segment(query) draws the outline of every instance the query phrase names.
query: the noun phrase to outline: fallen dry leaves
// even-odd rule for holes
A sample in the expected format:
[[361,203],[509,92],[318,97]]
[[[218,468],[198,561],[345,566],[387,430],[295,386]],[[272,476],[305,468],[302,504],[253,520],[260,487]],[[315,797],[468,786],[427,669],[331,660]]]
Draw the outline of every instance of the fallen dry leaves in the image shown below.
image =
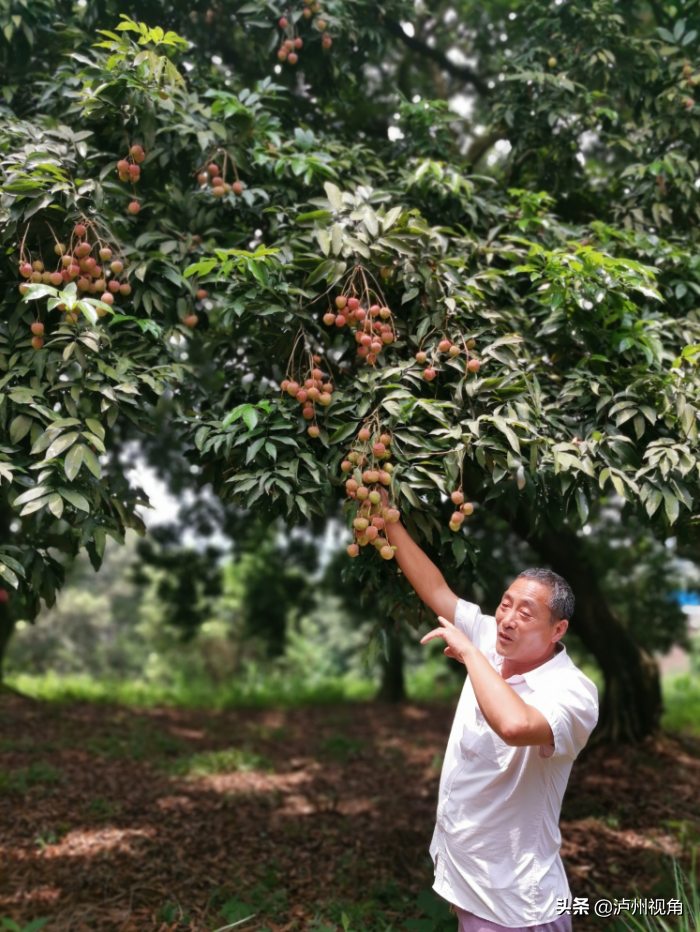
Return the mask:
[[[24,922],[41,915],[51,916],[50,932],[164,932],[171,929],[209,930],[224,924],[217,907],[231,895],[255,906],[257,916],[244,930],[303,931],[327,915],[324,904],[380,902],[384,890],[384,923],[397,925],[413,911],[418,890],[429,884],[430,866],[427,850],[433,826],[440,761],[450,729],[452,708],[443,704],[394,706],[366,704],[284,710],[187,711],[171,709],[137,710],[81,704],[47,705],[6,696],[0,706],[0,773],[20,775],[0,796],[0,914]],[[700,831],[700,743],[663,737],[637,748],[595,749],[575,765],[562,817],[563,851],[574,896],[649,895],[666,884],[662,855],[681,852],[684,841]],[[248,771],[204,773],[201,753],[239,748],[259,767]],[[164,904],[190,918],[182,926],[162,912]],[[576,928],[594,928],[601,920],[581,921]],[[184,775],[187,761],[200,776]]]

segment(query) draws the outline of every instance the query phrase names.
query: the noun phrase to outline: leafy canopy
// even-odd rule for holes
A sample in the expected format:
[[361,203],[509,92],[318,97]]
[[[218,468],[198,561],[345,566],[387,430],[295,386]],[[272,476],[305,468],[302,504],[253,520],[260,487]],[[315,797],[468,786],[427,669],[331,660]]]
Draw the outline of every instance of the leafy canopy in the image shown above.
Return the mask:
[[[660,533],[692,533],[698,494],[698,216],[695,28],[688,18],[650,28],[648,10],[619,13],[611,2],[528,5],[528,25],[514,24],[507,56],[479,30],[475,46],[493,81],[460,74],[474,88],[483,134],[453,120],[443,102],[399,96],[399,23],[415,17],[409,3],[371,4],[331,0],[308,20],[299,5],[230,3],[232,60],[218,28],[212,40],[220,65],[206,52],[202,20],[168,4],[163,28],[124,17],[95,42],[39,5],[33,11],[46,40],[40,49],[27,19],[31,97],[12,92],[13,56],[5,50],[7,87],[2,113],[2,270],[6,285],[0,322],[0,490],[15,519],[0,547],[0,574],[35,613],[41,598],[52,604],[62,568],[50,551],[87,548],[97,568],[109,535],[120,541],[126,526],[141,528],[138,495],[126,483],[122,444],[136,432],[150,431],[164,392],[177,407],[172,425],[222,497],[292,523],[321,514],[344,494],[340,466],[363,424],[392,436],[391,494],[413,536],[461,562],[477,558],[466,523],[451,531],[445,496],[457,488],[503,515],[524,516],[532,533],[546,524],[580,526],[614,493]],[[62,271],[59,243],[72,256],[84,240],[124,266],[54,284],[42,280],[19,293],[22,262]],[[341,294],[390,311],[372,319],[391,335],[372,365],[358,351],[354,326],[323,323]],[[333,391],[330,405],[316,403],[308,422],[299,403],[279,389],[284,378],[305,381],[317,365]],[[299,64],[277,60],[279,42],[299,33]],[[476,165],[498,140],[509,143],[508,155],[485,167]],[[356,573],[382,574],[381,561],[363,553]],[[33,321],[44,323],[43,346],[31,346]],[[460,351],[453,356],[437,349],[443,339]],[[351,498],[344,507],[350,521],[357,507]],[[129,288],[109,292],[112,279]]]

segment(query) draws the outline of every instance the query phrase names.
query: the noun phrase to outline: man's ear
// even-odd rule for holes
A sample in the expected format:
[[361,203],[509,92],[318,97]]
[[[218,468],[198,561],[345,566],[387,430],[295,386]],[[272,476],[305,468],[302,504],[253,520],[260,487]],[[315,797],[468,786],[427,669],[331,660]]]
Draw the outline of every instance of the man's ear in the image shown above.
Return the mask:
[[552,628],[552,643],[558,642],[564,635],[569,625],[569,621],[565,619],[560,619],[559,621],[555,622]]

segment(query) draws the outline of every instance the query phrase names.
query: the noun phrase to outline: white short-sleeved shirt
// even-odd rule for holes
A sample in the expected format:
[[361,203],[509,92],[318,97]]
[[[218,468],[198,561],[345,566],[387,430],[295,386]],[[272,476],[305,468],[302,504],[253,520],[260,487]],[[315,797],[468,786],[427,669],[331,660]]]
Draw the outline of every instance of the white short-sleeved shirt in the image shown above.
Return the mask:
[[[558,825],[562,801],[574,759],[585,745],[598,719],[598,699],[596,685],[574,665],[563,646],[547,663],[529,672],[505,680],[525,702],[540,710],[552,727],[554,747],[511,747],[489,727],[482,715],[469,678],[465,682],[454,719],[441,775],[436,825],[430,851],[435,867],[434,890],[451,903],[481,918],[510,928],[543,924],[557,919],[557,899],[571,896],[559,853],[561,838]],[[454,621],[499,672],[504,658],[496,653],[496,618],[482,615],[477,605],[459,600]]]

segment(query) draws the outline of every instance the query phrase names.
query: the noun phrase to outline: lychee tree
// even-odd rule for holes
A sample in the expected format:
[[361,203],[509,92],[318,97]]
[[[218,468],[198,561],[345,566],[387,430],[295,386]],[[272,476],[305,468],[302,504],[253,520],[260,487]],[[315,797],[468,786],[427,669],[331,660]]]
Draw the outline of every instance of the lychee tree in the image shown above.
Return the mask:
[[[445,34],[407,3],[229,3],[201,12],[176,3],[159,5],[165,29],[147,22],[151,6],[101,33],[97,45],[49,18],[31,107],[21,94],[3,110],[3,275],[1,416],[2,565],[11,601],[0,606],[6,632],[18,610],[32,614],[60,587],[61,568],[51,551],[87,548],[97,567],[108,536],[140,523],[124,475],[123,442],[148,429],[164,391],[178,411],[172,425],[219,494],[247,509],[294,524],[341,508],[348,523],[349,570],[362,590],[381,593],[392,621],[414,617],[393,565],[383,523],[398,518],[444,567],[479,559],[468,530],[474,503],[500,515],[575,586],[580,604],[573,624],[607,676],[604,724],[613,737],[638,738],[655,727],[660,706],[657,668],[616,619],[581,552],[578,534],[614,494],[658,535],[692,537],[698,488],[696,263],[697,193],[694,30],[690,19],[650,24],[651,8],[619,15],[611,3],[530,4],[528,29],[512,20],[507,56],[488,33],[503,10],[482,11],[473,46],[484,72],[458,66],[433,40]],[[409,70],[422,94],[434,81],[433,67],[441,68],[447,95],[467,86],[484,129],[480,135],[453,120],[444,102],[410,98]],[[473,165],[500,139],[511,145],[506,160],[476,175]],[[467,2],[455,10],[479,18]],[[414,36],[400,24],[415,19]]]

